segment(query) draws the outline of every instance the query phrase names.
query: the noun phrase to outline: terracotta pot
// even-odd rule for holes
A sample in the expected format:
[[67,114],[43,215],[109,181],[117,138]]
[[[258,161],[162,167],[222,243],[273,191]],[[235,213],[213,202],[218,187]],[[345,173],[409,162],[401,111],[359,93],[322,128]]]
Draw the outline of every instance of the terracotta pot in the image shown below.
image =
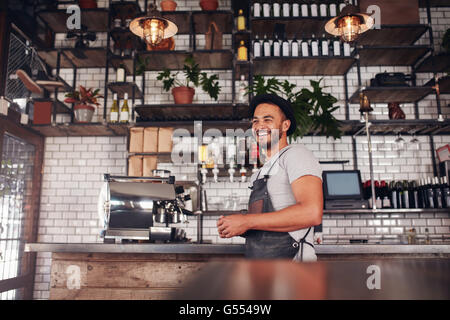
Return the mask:
[[195,89],[194,88],[186,87],[177,87],[172,89],[172,93],[174,98],[175,104],[192,104],[193,98],[195,93]]
[[201,0],[199,3],[202,10],[207,11],[212,11],[217,9],[218,7],[218,0]]
[[76,104],[74,107],[74,113],[76,121],[76,122],[81,123],[87,123],[91,122],[95,109],[93,106],[80,104]]
[[169,0],[162,0],[160,4],[162,12],[163,11],[175,11],[177,6],[177,3],[175,1]]
[[93,9],[97,8],[97,4],[96,0],[80,0],[78,1],[80,9]]
[[389,119],[397,120],[400,119],[405,119],[405,114],[401,108],[400,109],[400,105],[398,102],[394,102],[392,103],[388,103],[389,117]]

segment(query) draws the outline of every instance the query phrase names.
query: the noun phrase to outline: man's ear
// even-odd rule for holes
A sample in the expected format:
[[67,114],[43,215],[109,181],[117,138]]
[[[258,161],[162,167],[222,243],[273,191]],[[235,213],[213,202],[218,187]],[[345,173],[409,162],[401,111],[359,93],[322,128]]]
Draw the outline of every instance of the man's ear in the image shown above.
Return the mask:
[[282,124],[282,130],[283,132],[287,132],[289,130],[291,123],[292,122],[288,119],[287,119],[283,121]]

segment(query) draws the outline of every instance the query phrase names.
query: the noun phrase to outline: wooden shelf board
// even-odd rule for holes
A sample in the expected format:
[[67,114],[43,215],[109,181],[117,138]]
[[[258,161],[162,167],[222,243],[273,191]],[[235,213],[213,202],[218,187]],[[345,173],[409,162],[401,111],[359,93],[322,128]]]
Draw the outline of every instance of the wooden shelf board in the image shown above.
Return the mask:
[[358,50],[360,56],[361,66],[411,66],[415,64],[420,58],[430,51],[430,48],[426,46],[404,46],[402,47],[364,47]]
[[111,3],[111,7],[112,15],[114,15],[117,11],[121,11],[128,12],[129,9],[133,10],[133,16],[137,16],[142,13],[141,9],[138,3],[137,3],[133,1],[123,1],[119,2],[113,2]]
[[114,55],[110,52],[109,51],[110,57],[110,63],[113,67],[117,69],[122,63],[125,67],[127,74],[133,74],[134,71],[133,66],[133,58],[130,56],[120,56]]
[[133,99],[132,98],[132,91],[134,87],[135,93],[135,99],[141,99],[143,96],[141,91],[135,83],[125,82],[111,82],[113,83],[108,83],[108,87],[113,93],[117,93],[119,99],[123,99],[125,93],[128,93],[129,100]]
[[[108,9],[100,8],[95,9],[81,9],[81,24],[87,27],[87,31],[94,32],[107,32],[108,28]],[[38,16],[51,28],[53,32],[58,33],[66,33],[69,31],[66,24],[68,18],[71,14],[66,13],[65,9],[60,10],[56,10],[42,11],[38,13]]]
[[65,124],[47,125],[31,125],[30,127],[44,136],[49,137],[77,136],[126,136],[128,130],[129,124],[116,124],[118,125],[110,124],[104,125],[101,123],[73,123],[75,124],[63,123]]
[[232,33],[233,23],[233,19],[234,19],[232,11],[197,11],[192,14],[195,33],[198,34],[205,34],[208,30],[209,26],[211,22],[215,22],[217,24],[219,31],[223,33],[223,34],[228,33]]
[[132,46],[133,50],[145,50],[146,46],[143,40],[142,40],[134,34],[128,29],[119,28],[115,28],[110,31],[111,38],[112,38],[114,42],[118,42],[124,45],[125,45],[127,40],[130,38],[132,42]]
[[[225,133],[227,129],[236,130],[241,128],[244,132],[251,128],[251,124],[250,120],[220,120],[216,121],[212,120],[207,120],[205,121],[201,121],[202,127],[203,132],[209,129],[217,129]],[[171,127],[182,128],[188,130],[191,135],[194,134],[194,121],[190,120],[184,121],[137,121],[135,126],[142,127]]]
[[136,105],[135,110],[139,115],[141,121],[178,121],[211,120],[236,120],[248,118],[248,106],[244,105],[238,105],[234,107],[230,104],[201,104],[179,105],[172,104],[170,105]]
[[[371,120],[370,131],[372,135],[395,135],[399,133],[404,134],[411,134],[415,133],[417,135],[441,134],[446,135],[450,134],[450,120],[446,120],[442,122],[438,122],[437,120],[425,119],[427,120]],[[365,124],[355,120],[353,120],[351,126],[354,128],[347,131],[347,134],[355,134],[359,129],[364,128]],[[348,130],[350,125],[351,124],[346,123]],[[359,135],[365,136],[365,131]]]
[[435,56],[431,55],[430,56],[426,58],[421,62],[416,71],[417,72],[450,72],[450,53],[440,53],[442,54],[433,55]]
[[298,76],[321,75],[343,75],[349,70],[355,61],[355,59],[350,57],[304,57],[299,58],[277,57],[263,57],[254,59],[254,74],[270,76],[277,75]]
[[[392,102],[407,103],[413,103],[419,101],[432,92],[433,88],[426,86],[428,87],[367,87],[363,90],[364,94],[368,97],[371,103],[388,103]],[[359,93],[357,90],[350,99],[350,103],[359,103]]]
[[[74,66],[78,68],[100,68],[106,66],[106,49],[102,48],[87,48],[83,49],[67,48],[57,48],[59,49],[39,50],[38,52],[39,56],[52,68],[57,68],[57,61],[58,51],[61,51],[60,60],[60,68],[73,68]],[[75,56],[78,52],[86,56],[83,59]]]
[[[166,69],[173,70],[182,70],[183,68],[186,57],[191,53],[186,51],[145,51],[138,54],[144,59],[150,57],[146,70],[149,71],[158,71]],[[198,50],[198,51],[191,52],[195,60],[199,65],[200,69],[204,70],[213,69],[230,69],[232,62],[232,54],[231,50]]]
[[373,29],[368,31],[361,35],[357,41],[358,45],[369,46],[404,46],[402,45],[410,46],[414,44],[429,28],[425,25],[382,25],[380,29]]
[[[430,7],[450,7],[450,0],[429,0],[430,4]],[[428,7],[427,6],[427,0],[419,0],[419,7],[424,8]]]
[[189,20],[190,12],[188,11],[161,11],[162,16],[177,25],[178,29],[178,30],[177,34],[182,35],[190,34],[190,18]]
[[319,17],[300,18],[296,17],[285,18],[279,17],[281,18],[253,18],[251,21],[252,31],[253,35],[258,35],[259,39],[263,39],[264,34],[271,37],[274,32],[275,24],[284,24],[285,26],[286,37],[291,38],[296,37],[297,39],[308,38],[313,34],[317,37],[324,35],[329,38],[333,37],[326,33],[324,27],[329,18]]

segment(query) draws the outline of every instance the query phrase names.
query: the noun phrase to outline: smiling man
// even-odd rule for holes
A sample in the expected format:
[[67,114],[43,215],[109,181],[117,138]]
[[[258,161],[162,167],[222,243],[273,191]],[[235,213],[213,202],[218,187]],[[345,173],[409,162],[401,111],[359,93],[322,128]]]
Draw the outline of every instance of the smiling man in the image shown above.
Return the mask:
[[310,150],[301,144],[288,145],[287,137],[295,131],[296,123],[292,106],[289,102],[278,96],[270,94],[256,95],[250,103],[250,108],[253,115],[252,130],[259,146],[266,154],[265,165],[251,177],[252,189],[249,201],[249,209],[247,214],[237,214],[220,217],[217,223],[218,231],[221,238],[229,238],[242,235],[245,239],[246,257],[254,259],[292,259],[296,261],[315,261],[316,257],[313,242],[313,226],[321,224],[322,218],[323,203],[322,182],[322,171],[318,162]]

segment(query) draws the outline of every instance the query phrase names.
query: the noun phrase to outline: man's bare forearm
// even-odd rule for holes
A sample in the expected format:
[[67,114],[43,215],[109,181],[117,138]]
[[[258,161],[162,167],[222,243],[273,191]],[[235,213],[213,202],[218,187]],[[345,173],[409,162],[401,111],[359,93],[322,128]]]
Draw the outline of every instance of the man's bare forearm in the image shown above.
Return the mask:
[[247,214],[247,223],[249,229],[280,232],[288,232],[310,227],[321,223],[322,215],[322,208],[311,205],[295,204],[293,205],[278,211],[266,213]]

